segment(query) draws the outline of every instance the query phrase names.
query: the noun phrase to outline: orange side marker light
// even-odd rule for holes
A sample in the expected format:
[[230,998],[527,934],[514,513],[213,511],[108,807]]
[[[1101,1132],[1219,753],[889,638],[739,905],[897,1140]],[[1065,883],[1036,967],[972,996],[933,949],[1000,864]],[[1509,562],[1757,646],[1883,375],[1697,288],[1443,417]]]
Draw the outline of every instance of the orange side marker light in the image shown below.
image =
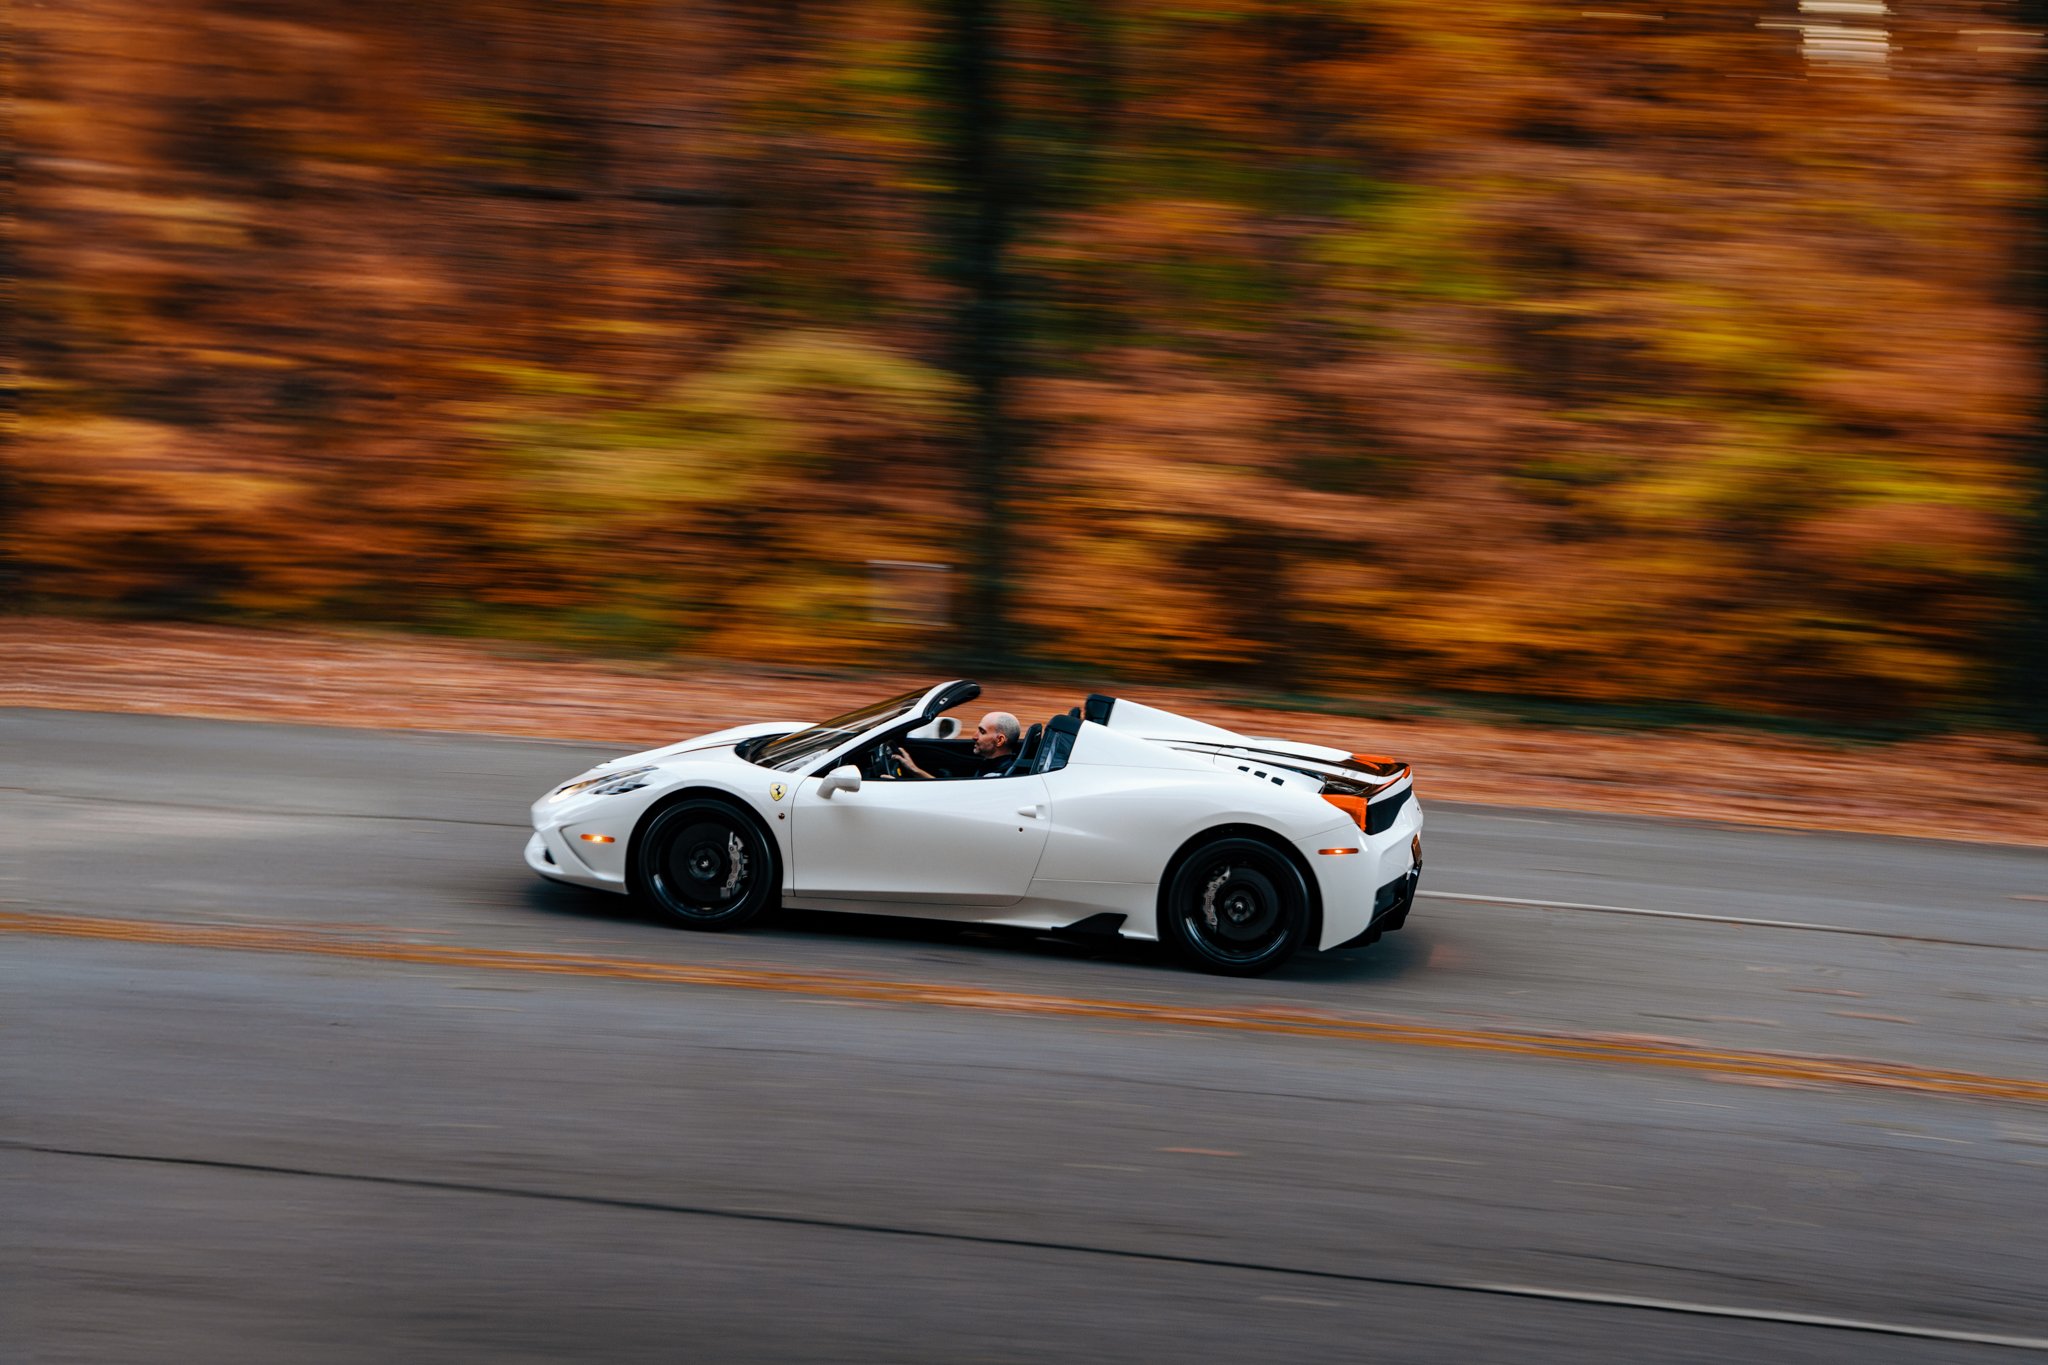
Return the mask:
[[1322,855],[1350,855],[1360,853],[1359,849],[1355,847],[1334,847],[1319,849],[1318,853]]
[[606,834],[586,833],[579,836],[583,841],[601,844],[610,844],[615,842],[614,837]]

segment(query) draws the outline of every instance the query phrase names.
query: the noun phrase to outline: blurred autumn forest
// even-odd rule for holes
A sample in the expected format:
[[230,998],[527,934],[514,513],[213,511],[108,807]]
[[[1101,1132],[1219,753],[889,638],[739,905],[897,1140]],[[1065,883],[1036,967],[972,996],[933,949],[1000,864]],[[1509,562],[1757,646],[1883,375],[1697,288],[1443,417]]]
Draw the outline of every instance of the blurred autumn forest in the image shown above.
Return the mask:
[[2024,708],[2041,694],[2042,555],[2038,15],[1988,0],[1682,0],[1666,8],[1581,9],[1508,0],[762,0],[19,0],[6,8],[8,363],[18,399],[0,477],[0,573],[21,608],[237,620],[344,622],[801,665],[1041,667],[1338,695],[1420,689],[1864,720]]

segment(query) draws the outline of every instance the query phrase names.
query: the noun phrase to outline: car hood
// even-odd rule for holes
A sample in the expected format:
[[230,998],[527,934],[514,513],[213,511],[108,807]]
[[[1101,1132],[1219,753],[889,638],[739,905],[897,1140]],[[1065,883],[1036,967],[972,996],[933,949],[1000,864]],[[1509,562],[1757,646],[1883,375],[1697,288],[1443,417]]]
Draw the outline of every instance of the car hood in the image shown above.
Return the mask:
[[761,735],[776,735],[807,727],[808,722],[763,722],[716,731],[657,748],[624,755],[604,761],[555,786],[535,801],[532,808],[536,818],[553,805],[553,794],[566,786],[614,771],[651,767],[667,767],[680,763],[745,764],[733,750],[741,740]]
[[807,728],[812,723],[805,721],[773,721],[736,726],[683,740],[662,747],[625,755],[601,765],[605,768],[657,764],[685,755],[711,756],[704,751],[724,749],[727,753],[742,740],[768,735],[781,735]]

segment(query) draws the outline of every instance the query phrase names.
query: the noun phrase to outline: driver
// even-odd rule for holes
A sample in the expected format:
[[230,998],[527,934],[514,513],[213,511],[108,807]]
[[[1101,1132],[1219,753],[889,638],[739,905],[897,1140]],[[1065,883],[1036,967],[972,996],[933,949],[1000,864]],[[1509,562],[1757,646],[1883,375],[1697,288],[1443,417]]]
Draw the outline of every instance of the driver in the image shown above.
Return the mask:
[[[1019,721],[1013,714],[1003,711],[992,711],[983,717],[977,728],[973,751],[977,764],[973,777],[1002,776],[1018,756],[1021,730]],[[895,753],[896,760],[908,776],[931,779],[933,775],[919,767],[904,748],[899,747]]]

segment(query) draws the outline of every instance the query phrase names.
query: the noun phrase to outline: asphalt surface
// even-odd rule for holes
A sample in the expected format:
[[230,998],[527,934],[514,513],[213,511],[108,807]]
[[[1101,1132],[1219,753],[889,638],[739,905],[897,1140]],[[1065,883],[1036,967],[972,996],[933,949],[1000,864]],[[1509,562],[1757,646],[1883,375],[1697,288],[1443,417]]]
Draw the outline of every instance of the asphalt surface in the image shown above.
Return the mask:
[[[57,1361],[708,1360],[1989,1361],[2048,1355],[2048,1104],[1819,1079],[1830,1057],[2041,1084],[2048,1076],[2048,852],[1428,804],[1426,896],[1402,934],[1248,983],[1191,975],[1136,947],[1106,951],[910,922],[800,915],[744,936],[689,935],[639,920],[620,899],[538,883],[519,861],[528,800],[607,751],[525,741],[14,710],[0,713],[0,922],[0,1131],[0,1358]],[[1308,1017],[1388,1023],[1385,1038],[1270,1031],[1261,1020]],[[211,925],[274,936],[266,952],[177,942]],[[732,984],[624,979],[635,963],[726,971]],[[461,956],[472,948],[533,953],[546,969],[507,970]],[[1711,1058],[1797,1058],[1784,1080]],[[1600,1040],[1601,1057],[1513,1040]],[[298,949],[315,938],[371,948],[350,957]]]

